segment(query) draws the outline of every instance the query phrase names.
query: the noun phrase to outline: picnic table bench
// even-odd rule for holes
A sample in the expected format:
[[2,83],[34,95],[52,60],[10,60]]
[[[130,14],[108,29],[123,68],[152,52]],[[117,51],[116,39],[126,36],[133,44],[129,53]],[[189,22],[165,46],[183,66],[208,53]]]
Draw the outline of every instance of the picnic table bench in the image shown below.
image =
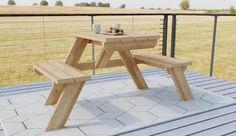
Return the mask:
[[[176,63],[179,62],[186,62],[177,59],[163,58],[161,59],[156,57],[152,59],[151,63],[144,59],[151,59],[147,56],[133,55],[130,51],[136,49],[141,49],[152,48],[156,46],[159,36],[154,34],[128,34],[116,36],[107,35],[90,33],[78,33],[75,38],[75,40],[70,50],[66,59],[65,63],[55,61],[51,61],[40,63],[34,65],[34,69],[36,72],[44,75],[53,81],[53,85],[49,95],[46,101],[45,105],[51,105],[56,104],[56,108],[52,116],[46,129],[46,131],[50,131],[56,129],[64,127],[64,126],[79,95],[86,81],[90,79],[90,76],[84,74],[80,71],[86,70],[90,70],[100,68],[114,67],[121,66],[125,66],[127,70],[130,74],[135,84],[138,89],[144,89],[148,88],[148,87],[138,67],[138,63],[152,64],[159,67],[160,59],[168,71],[173,77],[177,87],[183,100],[188,100],[192,99],[191,91],[185,79],[182,75],[186,67],[186,66],[190,64],[189,62],[183,63]],[[101,50],[96,62],[79,62],[82,56],[88,43],[92,43],[103,48]],[[120,59],[110,60],[114,52],[118,52]],[[177,66],[181,64],[181,67]]]

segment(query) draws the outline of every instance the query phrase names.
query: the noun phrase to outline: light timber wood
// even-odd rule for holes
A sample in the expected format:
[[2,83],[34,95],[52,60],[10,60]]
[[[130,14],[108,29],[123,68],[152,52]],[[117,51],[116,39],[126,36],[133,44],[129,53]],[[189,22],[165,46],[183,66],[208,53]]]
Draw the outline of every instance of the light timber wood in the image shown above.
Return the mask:
[[63,128],[69,116],[76,101],[80,93],[85,82],[86,81],[81,81],[79,82],[74,84],[70,84],[65,86],[63,91],[56,106],[56,109],[53,114],[46,129],[46,131],[49,131],[61,128]]
[[76,38],[67,56],[65,63],[70,65],[72,66],[76,66],[76,65],[79,61],[84,51],[89,40],[78,38]]
[[[95,69],[95,62],[86,62],[84,63],[78,63],[76,67],[77,68],[82,71],[85,70],[90,70]],[[117,59],[113,60],[109,60],[106,65],[107,66],[101,67],[98,68],[106,68],[113,67],[124,66],[124,65],[121,59]]]
[[74,68],[66,64],[60,63],[62,62],[54,61],[47,61],[49,62],[44,62],[37,64],[34,65],[33,68],[47,77],[51,80],[56,84],[64,84],[73,83],[79,81],[83,81],[91,79],[89,78],[91,77],[87,75],[82,73],[82,72],[77,69]]
[[107,62],[109,61],[113,53],[112,51],[108,51],[103,48],[102,49],[99,56],[97,60],[97,62],[95,66],[97,68],[106,67]]
[[73,83],[74,81],[73,77],[62,71],[58,69],[52,65],[49,64],[51,63],[46,62],[42,62],[44,63],[41,63],[33,65],[33,68],[39,72],[40,73],[44,75],[54,82],[54,83],[58,84]]
[[[45,102],[49,102],[51,106],[51,103],[56,104],[58,99],[59,99],[60,96],[62,92],[64,85],[60,85],[53,83],[52,88],[51,86],[51,90],[54,89],[54,91],[50,91],[49,96],[52,98],[50,99],[46,99],[49,100]],[[46,103],[45,105],[50,105]]]
[[72,76],[74,80],[74,82],[81,81],[85,81],[90,79],[90,76],[87,75],[83,73],[79,70],[66,64],[61,63],[63,62],[55,61],[49,61],[50,65],[51,64],[58,69],[66,73],[67,73],[67,74]]
[[141,54],[134,54],[134,58],[136,63],[138,63],[150,65],[156,67],[162,68],[164,69],[171,75],[172,79],[173,80],[181,98],[186,101],[186,100],[190,100],[193,99],[192,93],[188,83],[184,74],[184,70],[185,71],[187,66],[192,64],[192,62],[180,59],[167,57],[168,56],[162,56],[154,54],[147,53],[143,53]]
[[103,45],[105,49],[112,51],[127,50],[142,49],[150,48],[154,48],[157,44],[157,40],[148,40],[143,41],[133,41],[125,42],[109,43],[104,43]]
[[129,50],[126,50],[122,51],[118,51],[119,54],[123,62],[130,74],[137,87],[137,88],[141,89],[145,89],[148,88],[146,83],[142,75],[141,76],[141,72],[140,72],[138,67],[134,60],[132,55],[130,51]]
[[[68,54],[66,59],[65,64],[60,62],[51,61],[34,65],[35,71],[42,74],[46,76],[53,81],[53,85],[50,93],[47,99],[45,104],[48,105],[56,104],[56,108],[52,116],[46,129],[46,131],[50,131],[56,129],[64,127],[65,124],[79,95],[85,82],[91,77],[84,74],[79,70],[86,70],[98,68],[104,68],[108,67],[121,66],[125,65],[136,85],[138,89],[143,89],[147,88],[147,85],[139,70],[137,65],[130,51],[130,50],[135,49],[153,48],[156,44],[159,36],[155,35],[139,34],[128,34],[116,36],[105,35],[101,34],[87,33],[79,33],[76,37],[74,42]],[[97,62],[81,63],[79,62],[88,43],[91,43],[103,46]],[[111,56],[117,50],[121,58],[121,59],[114,60],[110,60]],[[175,76],[176,78],[180,78],[179,76]]]
[[95,62],[84,62],[82,63],[78,63],[76,67],[77,68],[82,71],[86,70],[90,70],[95,69]]
[[169,57],[165,56],[163,56],[155,54],[151,54],[147,52],[148,53],[134,54],[134,56],[135,60],[139,63],[145,63],[145,64],[153,66],[162,68],[169,67],[185,67],[192,64],[192,62],[190,61],[174,58]]
[[168,68],[168,70],[172,78],[179,93],[181,98],[185,101],[190,100],[194,99],[193,98],[192,93],[187,81],[185,76],[184,73],[184,68],[180,67],[175,67],[177,68]]
[[159,39],[159,36],[155,34],[138,34],[130,33],[126,33],[123,35],[119,35],[115,36],[105,35],[101,33],[102,34],[95,34],[91,32],[88,32],[84,33],[78,33],[76,36],[80,38],[88,39],[92,41],[97,41],[105,43],[109,43],[112,42],[112,43],[128,41],[141,41],[146,40],[146,41],[150,40]]
[[111,60],[107,63],[106,68],[109,67],[113,67],[124,66],[124,64],[122,60],[121,59],[117,59],[115,60]]
[[[76,37],[75,38],[75,39],[72,46],[71,47],[68,54],[66,59],[65,64],[67,64],[73,67],[75,67],[79,61],[82,56],[83,53],[89,40]],[[59,97],[56,97],[50,94],[53,94],[57,93],[62,92],[61,90],[57,90],[55,85],[51,89],[50,93],[45,103],[45,105],[51,105],[56,104],[57,100],[58,102]],[[58,96],[60,96],[59,94]],[[55,93],[54,92],[55,90]]]

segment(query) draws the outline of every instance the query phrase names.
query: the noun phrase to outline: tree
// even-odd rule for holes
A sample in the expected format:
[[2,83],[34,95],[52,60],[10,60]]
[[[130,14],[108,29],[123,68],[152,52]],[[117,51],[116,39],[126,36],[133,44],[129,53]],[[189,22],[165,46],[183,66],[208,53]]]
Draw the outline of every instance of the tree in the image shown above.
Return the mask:
[[56,0],[55,6],[63,6],[63,2],[59,0],[57,2]]
[[13,0],[8,0],[8,5],[16,5],[15,1]]
[[96,2],[91,2],[90,5],[92,7],[96,7],[97,6]]
[[90,5],[90,4],[86,2],[83,2],[75,4],[75,6],[85,7],[89,7]]
[[40,3],[41,6],[48,6],[48,2],[46,0],[42,0]]
[[110,3],[106,3],[98,2],[97,6],[100,7],[110,7]]
[[190,6],[189,0],[182,0],[180,4],[179,5],[182,10],[188,10]]
[[143,6],[139,8],[141,9],[146,9],[143,7]]
[[235,8],[233,7],[235,6],[231,6],[229,10],[229,11],[231,14],[235,14],[236,12]]
[[127,5],[124,4],[120,5],[119,9],[120,8],[125,8],[126,6]]
[[33,6],[37,6],[38,4],[37,3],[33,3]]

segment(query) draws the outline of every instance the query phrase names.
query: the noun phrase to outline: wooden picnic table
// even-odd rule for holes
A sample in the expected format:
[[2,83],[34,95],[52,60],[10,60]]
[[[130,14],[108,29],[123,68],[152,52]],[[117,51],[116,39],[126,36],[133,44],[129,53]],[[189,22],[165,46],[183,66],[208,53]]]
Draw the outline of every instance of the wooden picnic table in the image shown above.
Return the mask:
[[[65,62],[68,65],[79,70],[87,70],[101,68],[111,67],[115,67],[125,65],[126,69],[130,74],[134,82],[138,89],[146,89],[147,85],[132,55],[131,50],[137,49],[141,49],[152,48],[156,46],[159,36],[155,34],[132,34],[116,35],[116,36],[100,34],[88,33],[79,33],[75,36],[75,40],[69,52]],[[55,112],[54,112],[46,129],[48,131],[64,127],[65,124],[68,118],[77,98],[85,82],[84,81],[79,84],[75,84],[70,86],[65,87],[62,85],[54,83],[50,93],[46,101],[45,105],[50,105],[57,104]],[[81,63],[80,64],[80,60],[83,54],[88,43],[92,43],[97,46],[101,46],[102,48],[99,56],[95,62]],[[120,59],[110,60],[112,55],[114,52],[118,52]],[[63,64],[58,64],[58,66],[66,68],[71,70],[71,73],[73,73],[73,70],[65,66],[60,66]],[[70,82],[67,80],[63,79],[62,82]],[[35,67],[38,68],[40,71],[40,65]],[[69,89],[74,90],[71,94]],[[77,70],[74,73],[80,74]],[[53,67],[49,67],[48,69],[53,69]],[[48,76],[52,77],[53,73]],[[46,74],[49,72],[46,70]],[[50,63],[46,65],[51,65]],[[60,73],[65,74],[61,72],[60,70]],[[55,81],[58,82],[58,80]]]

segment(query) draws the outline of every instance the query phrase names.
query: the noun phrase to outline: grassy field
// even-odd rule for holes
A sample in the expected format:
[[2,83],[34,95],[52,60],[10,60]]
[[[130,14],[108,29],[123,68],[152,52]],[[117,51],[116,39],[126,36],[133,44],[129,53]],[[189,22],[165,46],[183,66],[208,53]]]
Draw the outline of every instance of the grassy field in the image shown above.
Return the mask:
[[[90,31],[90,17],[2,17],[0,21],[0,86],[16,84],[27,82],[41,81],[47,79],[35,75],[32,71],[32,64],[49,59],[64,59],[69,48],[73,41],[73,36],[78,32]],[[189,69],[189,70],[205,74],[208,74],[209,70],[210,54],[212,38],[212,33],[213,17],[187,17],[181,16],[177,18],[177,22],[176,57],[183,58],[191,60],[195,63]],[[215,68],[214,75],[224,79],[232,80],[236,81],[236,72],[234,71],[236,64],[236,54],[235,25],[236,17],[220,17],[218,24],[216,51]],[[162,16],[141,16],[127,17],[95,17],[95,23],[101,24],[103,29],[107,28],[114,23],[120,23],[126,32],[147,33],[157,33],[161,35],[162,29]],[[123,13],[178,12],[183,12],[181,11],[147,10],[131,9],[121,10],[123,9],[96,8],[80,8],[58,7],[26,7],[0,6],[0,14],[9,13]],[[88,61],[92,60],[92,50],[90,45],[84,55],[83,61]],[[96,73],[102,73],[110,71],[117,71],[124,70],[124,68],[114,68],[112,69],[107,69],[97,70]],[[148,50],[157,53],[161,53],[161,40],[156,47],[157,48]],[[190,11],[188,12],[202,13],[205,11]],[[96,57],[100,49],[96,46]],[[170,44],[170,38],[168,38],[169,42]],[[171,31],[170,26],[169,31]]]

